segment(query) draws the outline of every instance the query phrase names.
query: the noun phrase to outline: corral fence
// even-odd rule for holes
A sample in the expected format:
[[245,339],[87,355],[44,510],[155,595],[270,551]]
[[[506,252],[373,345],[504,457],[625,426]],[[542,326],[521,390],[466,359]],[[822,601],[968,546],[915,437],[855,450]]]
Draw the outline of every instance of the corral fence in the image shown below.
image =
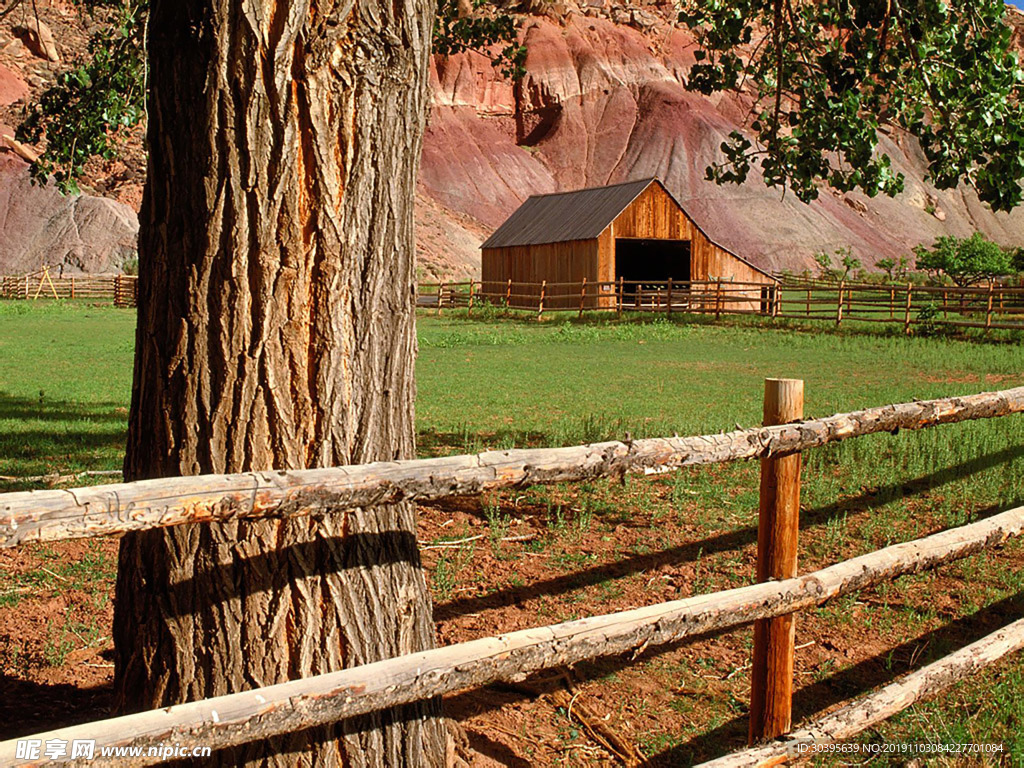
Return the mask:
[[51,274],[50,268],[45,267],[34,272],[16,276],[0,276],[0,298],[29,300],[40,299],[81,299],[110,302],[119,307],[133,307],[137,305],[137,276],[121,274],[101,275],[73,275],[63,276]]
[[[827,321],[838,326],[851,321],[898,325],[909,335],[915,328],[964,328],[1024,330],[1024,287],[993,284],[969,287],[833,282],[786,277],[774,284],[721,280],[691,281],[634,281],[555,283],[486,283],[478,281],[423,283],[417,286],[416,306],[440,313],[446,309],[465,309],[470,314],[487,306],[505,312],[528,312],[540,319],[546,314],[570,312],[582,316],[585,312],[691,314],[718,317],[725,315],[754,315],[792,320]],[[0,276],[0,298],[32,300],[41,298],[107,300],[119,307],[137,306],[138,277],[129,274],[58,276],[44,268],[28,275]]]
[[487,305],[512,312],[521,311],[535,313],[539,319],[547,312],[575,312],[580,315],[594,311],[614,312],[697,313],[719,316],[723,314],[770,314],[774,285],[724,280],[690,281],[637,281],[621,279],[613,282],[580,282],[560,283],[543,281],[539,283],[466,281],[454,283],[427,283],[418,285],[417,306],[431,308],[440,313],[443,309],[464,308],[470,310]]
[[967,328],[1024,330],[1024,287],[994,284],[966,287],[819,281],[785,276],[776,284],[718,280],[696,281],[635,281],[554,283],[480,282],[425,283],[418,286],[417,305],[441,313],[444,309],[465,308],[470,313],[486,305],[508,313],[521,312],[534,313],[539,320],[548,313],[573,312],[580,316],[586,312],[696,314],[719,318],[723,315],[755,315],[792,320],[824,321],[840,326],[845,322],[885,323],[900,326],[909,335],[914,328]]
[[524,486],[622,476],[626,472],[658,473],[687,466],[756,458],[762,461],[756,585],[469,641],[262,688],[0,742],[0,763],[17,765],[18,742],[95,740],[97,747],[134,747],[141,753],[122,764],[160,763],[160,746],[167,742],[221,748],[303,729],[499,681],[519,681],[537,671],[660,646],[715,631],[756,623],[751,704],[751,748],[716,760],[719,765],[779,764],[801,744],[847,739],[1024,645],[1024,620],[1020,620],[881,689],[853,701],[790,734],[794,615],[799,611],[876,584],[982,552],[1024,533],[1024,506],[1008,510],[973,523],[886,548],[798,576],[796,562],[801,451],[859,436],[1024,413],[1024,388],[885,406],[801,421],[803,382],[792,380],[766,380],[764,426],[713,435],[618,441],[560,448],[493,451],[480,454],[319,469],[168,478],[73,489],[0,494],[0,547],[15,547],[28,542],[86,538],[188,523],[213,523],[242,518],[284,518],[328,514],[402,500],[426,500]]
[[787,279],[782,282],[775,317],[834,321],[837,326],[846,321],[900,324],[909,335],[913,327],[921,325],[992,329],[1024,329],[1024,287],[999,285],[993,282],[983,286],[941,286],[905,284],[873,284],[842,281],[838,283],[804,279]]

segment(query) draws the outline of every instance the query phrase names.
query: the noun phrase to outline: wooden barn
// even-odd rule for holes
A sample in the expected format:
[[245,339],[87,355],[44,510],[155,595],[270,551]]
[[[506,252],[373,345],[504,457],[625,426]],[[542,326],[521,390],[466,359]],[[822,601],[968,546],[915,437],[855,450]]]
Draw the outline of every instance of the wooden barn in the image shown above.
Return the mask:
[[[711,240],[689,216],[658,179],[651,178],[608,186],[529,197],[482,245],[482,282],[485,293],[501,293],[508,282],[531,284],[579,284],[584,279],[607,294],[588,297],[587,306],[604,306],[614,301],[614,284],[621,279],[628,283],[645,282],[722,280],[771,286],[777,282],[769,274]],[[760,301],[762,291],[751,286],[751,298]],[[580,300],[566,299],[566,307]]]

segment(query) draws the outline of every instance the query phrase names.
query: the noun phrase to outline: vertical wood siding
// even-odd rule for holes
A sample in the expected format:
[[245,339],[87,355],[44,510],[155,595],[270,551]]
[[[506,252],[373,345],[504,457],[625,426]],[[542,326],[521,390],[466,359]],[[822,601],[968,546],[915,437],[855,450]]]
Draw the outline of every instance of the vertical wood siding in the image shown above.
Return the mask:
[[[588,282],[610,282],[616,279],[615,238],[687,240],[691,242],[691,274],[676,276],[680,280],[717,280],[774,284],[773,279],[710,241],[659,183],[653,182],[595,239],[536,245],[482,249],[482,277],[485,292],[503,292],[509,278],[515,283],[578,283],[585,277]],[[578,306],[578,298],[545,301],[550,308]],[[752,288],[750,297],[760,304],[760,291]],[[530,306],[527,300],[512,300],[514,306]],[[566,289],[560,288],[549,293],[569,293]],[[592,307],[596,298],[586,303]]]

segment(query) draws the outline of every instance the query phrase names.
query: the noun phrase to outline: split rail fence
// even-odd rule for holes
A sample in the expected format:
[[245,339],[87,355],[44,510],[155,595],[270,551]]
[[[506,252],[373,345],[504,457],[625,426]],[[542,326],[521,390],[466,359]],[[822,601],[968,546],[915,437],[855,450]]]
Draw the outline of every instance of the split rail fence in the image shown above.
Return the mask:
[[0,276],[0,299],[73,299],[106,300],[119,307],[133,307],[137,305],[137,277],[132,275],[84,275],[66,276],[52,275],[47,267],[35,272],[17,276]]
[[788,280],[783,282],[774,316],[783,318],[834,321],[836,325],[849,321],[901,324],[908,335],[914,326],[921,325],[993,329],[1024,329],[1024,287],[991,284],[971,287],[915,285],[911,284],[830,283],[811,280]]
[[[159,479],[73,489],[0,494],[0,546],[102,536],[189,523],[209,523],[246,518],[288,518],[324,514],[404,500],[426,500],[536,484],[566,482],[754,458],[762,461],[757,583],[736,589],[489,637],[243,692],[21,737],[38,741],[89,739],[102,747],[137,747],[142,754],[118,763],[128,765],[156,764],[165,742],[222,748],[500,681],[517,681],[541,670],[678,642],[682,639],[755,622],[754,672],[752,678],[751,749],[721,758],[715,765],[778,764],[799,744],[846,739],[1024,645],[1024,620],[1016,621],[993,634],[789,734],[793,660],[792,625],[794,614],[845,594],[987,550],[1024,533],[1024,507],[1011,509],[963,526],[892,546],[798,576],[795,569],[800,452],[853,437],[1024,413],[1024,388],[878,407],[816,419],[791,421],[802,416],[802,381],[767,380],[765,404],[766,426],[713,435],[618,441],[550,449],[520,449],[469,455],[309,470],[256,472]],[[0,743],[0,765],[16,764],[17,739]]]
[[545,314],[567,312],[582,316],[584,312],[643,313],[721,315],[753,315],[794,320],[825,321],[840,326],[845,322],[885,323],[900,326],[909,335],[916,326],[1024,330],[1024,287],[995,285],[965,287],[833,282],[786,278],[774,285],[723,280],[679,282],[636,281],[555,283],[482,283],[478,281],[420,284],[417,295],[417,305],[441,313],[444,309],[465,308],[471,313],[485,304],[509,312],[529,312],[542,319]]
[[[546,314],[569,312],[582,316],[584,312],[694,314],[719,318],[723,315],[753,315],[794,320],[825,321],[840,326],[847,321],[901,325],[907,334],[921,325],[932,327],[1024,330],[1024,287],[995,285],[964,287],[829,282],[788,278],[775,285],[722,280],[675,282],[634,281],[555,283],[483,283],[479,281],[424,283],[417,287],[417,306],[440,313],[446,309],[466,309],[470,314],[486,305],[507,312],[528,312],[540,319]],[[46,268],[23,276],[0,276],[0,299],[37,299],[42,298],[107,300],[119,307],[136,307],[138,277],[130,275],[54,276]]]
[[671,280],[660,282],[621,280],[612,282],[578,282],[564,283],[486,282],[474,281],[419,284],[417,294],[417,306],[431,308],[438,313],[445,309],[466,308],[470,312],[486,304],[507,311],[522,311],[535,313],[539,320],[547,312],[574,312],[579,315],[593,311],[614,312],[694,313],[719,315],[726,314],[770,314],[773,285],[722,280],[675,282]]

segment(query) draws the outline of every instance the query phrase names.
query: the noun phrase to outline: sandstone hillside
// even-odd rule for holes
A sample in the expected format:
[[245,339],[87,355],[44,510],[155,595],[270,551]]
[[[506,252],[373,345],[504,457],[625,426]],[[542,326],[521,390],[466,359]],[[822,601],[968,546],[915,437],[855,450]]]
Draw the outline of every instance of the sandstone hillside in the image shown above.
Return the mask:
[[[826,191],[810,206],[755,181],[741,187],[720,187],[703,180],[705,166],[718,157],[722,139],[743,123],[749,105],[745,95],[708,98],[686,92],[682,84],[693,61],[693,39],[671,23],[671,4],[622,5],[616,0],[543,3],[544,15],[522,15],[521,34],[529,50],[524,81],[514,85],[499,76],[486,57],[475,53],[435,59],[432,74],[433,102],[425,137],[417,204],[419,272],[424,278],[469,276],[479,273],[479,244],[527,195],[658,175],[713,238],[765,268],[798,270],[811,266],[814,252],[848,246],[869,266],[880,258],[908,254],[912,246],[944,234],[966,235],[977,229],[1005,244],[1024,244],[1024,213],[994,214],[968,190],[938,192],[925,181],[924,160],[914,141],[899,135],[887,136],[883,144],[907,179],[907,190],[895,200]],[[136,132],[123,159],[92,163],[84,187],[89,194],[73,200],[28,184],[24,161],[11,152],[0,155],[0,273],[24,271],[42,263],[59,264],[69,271],[110,271],[130,255],[145,168],[140,132]],[[14,29],[28,20],[30,3],[0,22],[0,134],[10,134],[24,106],[70,64],[82,59],[92,20],[68,0],[41,0],[36,3],[40,17],[52,28],[60,61],[53,62],[33,53]],[[1021,29],[1023,16],[1012,10],[1010,19]]]

